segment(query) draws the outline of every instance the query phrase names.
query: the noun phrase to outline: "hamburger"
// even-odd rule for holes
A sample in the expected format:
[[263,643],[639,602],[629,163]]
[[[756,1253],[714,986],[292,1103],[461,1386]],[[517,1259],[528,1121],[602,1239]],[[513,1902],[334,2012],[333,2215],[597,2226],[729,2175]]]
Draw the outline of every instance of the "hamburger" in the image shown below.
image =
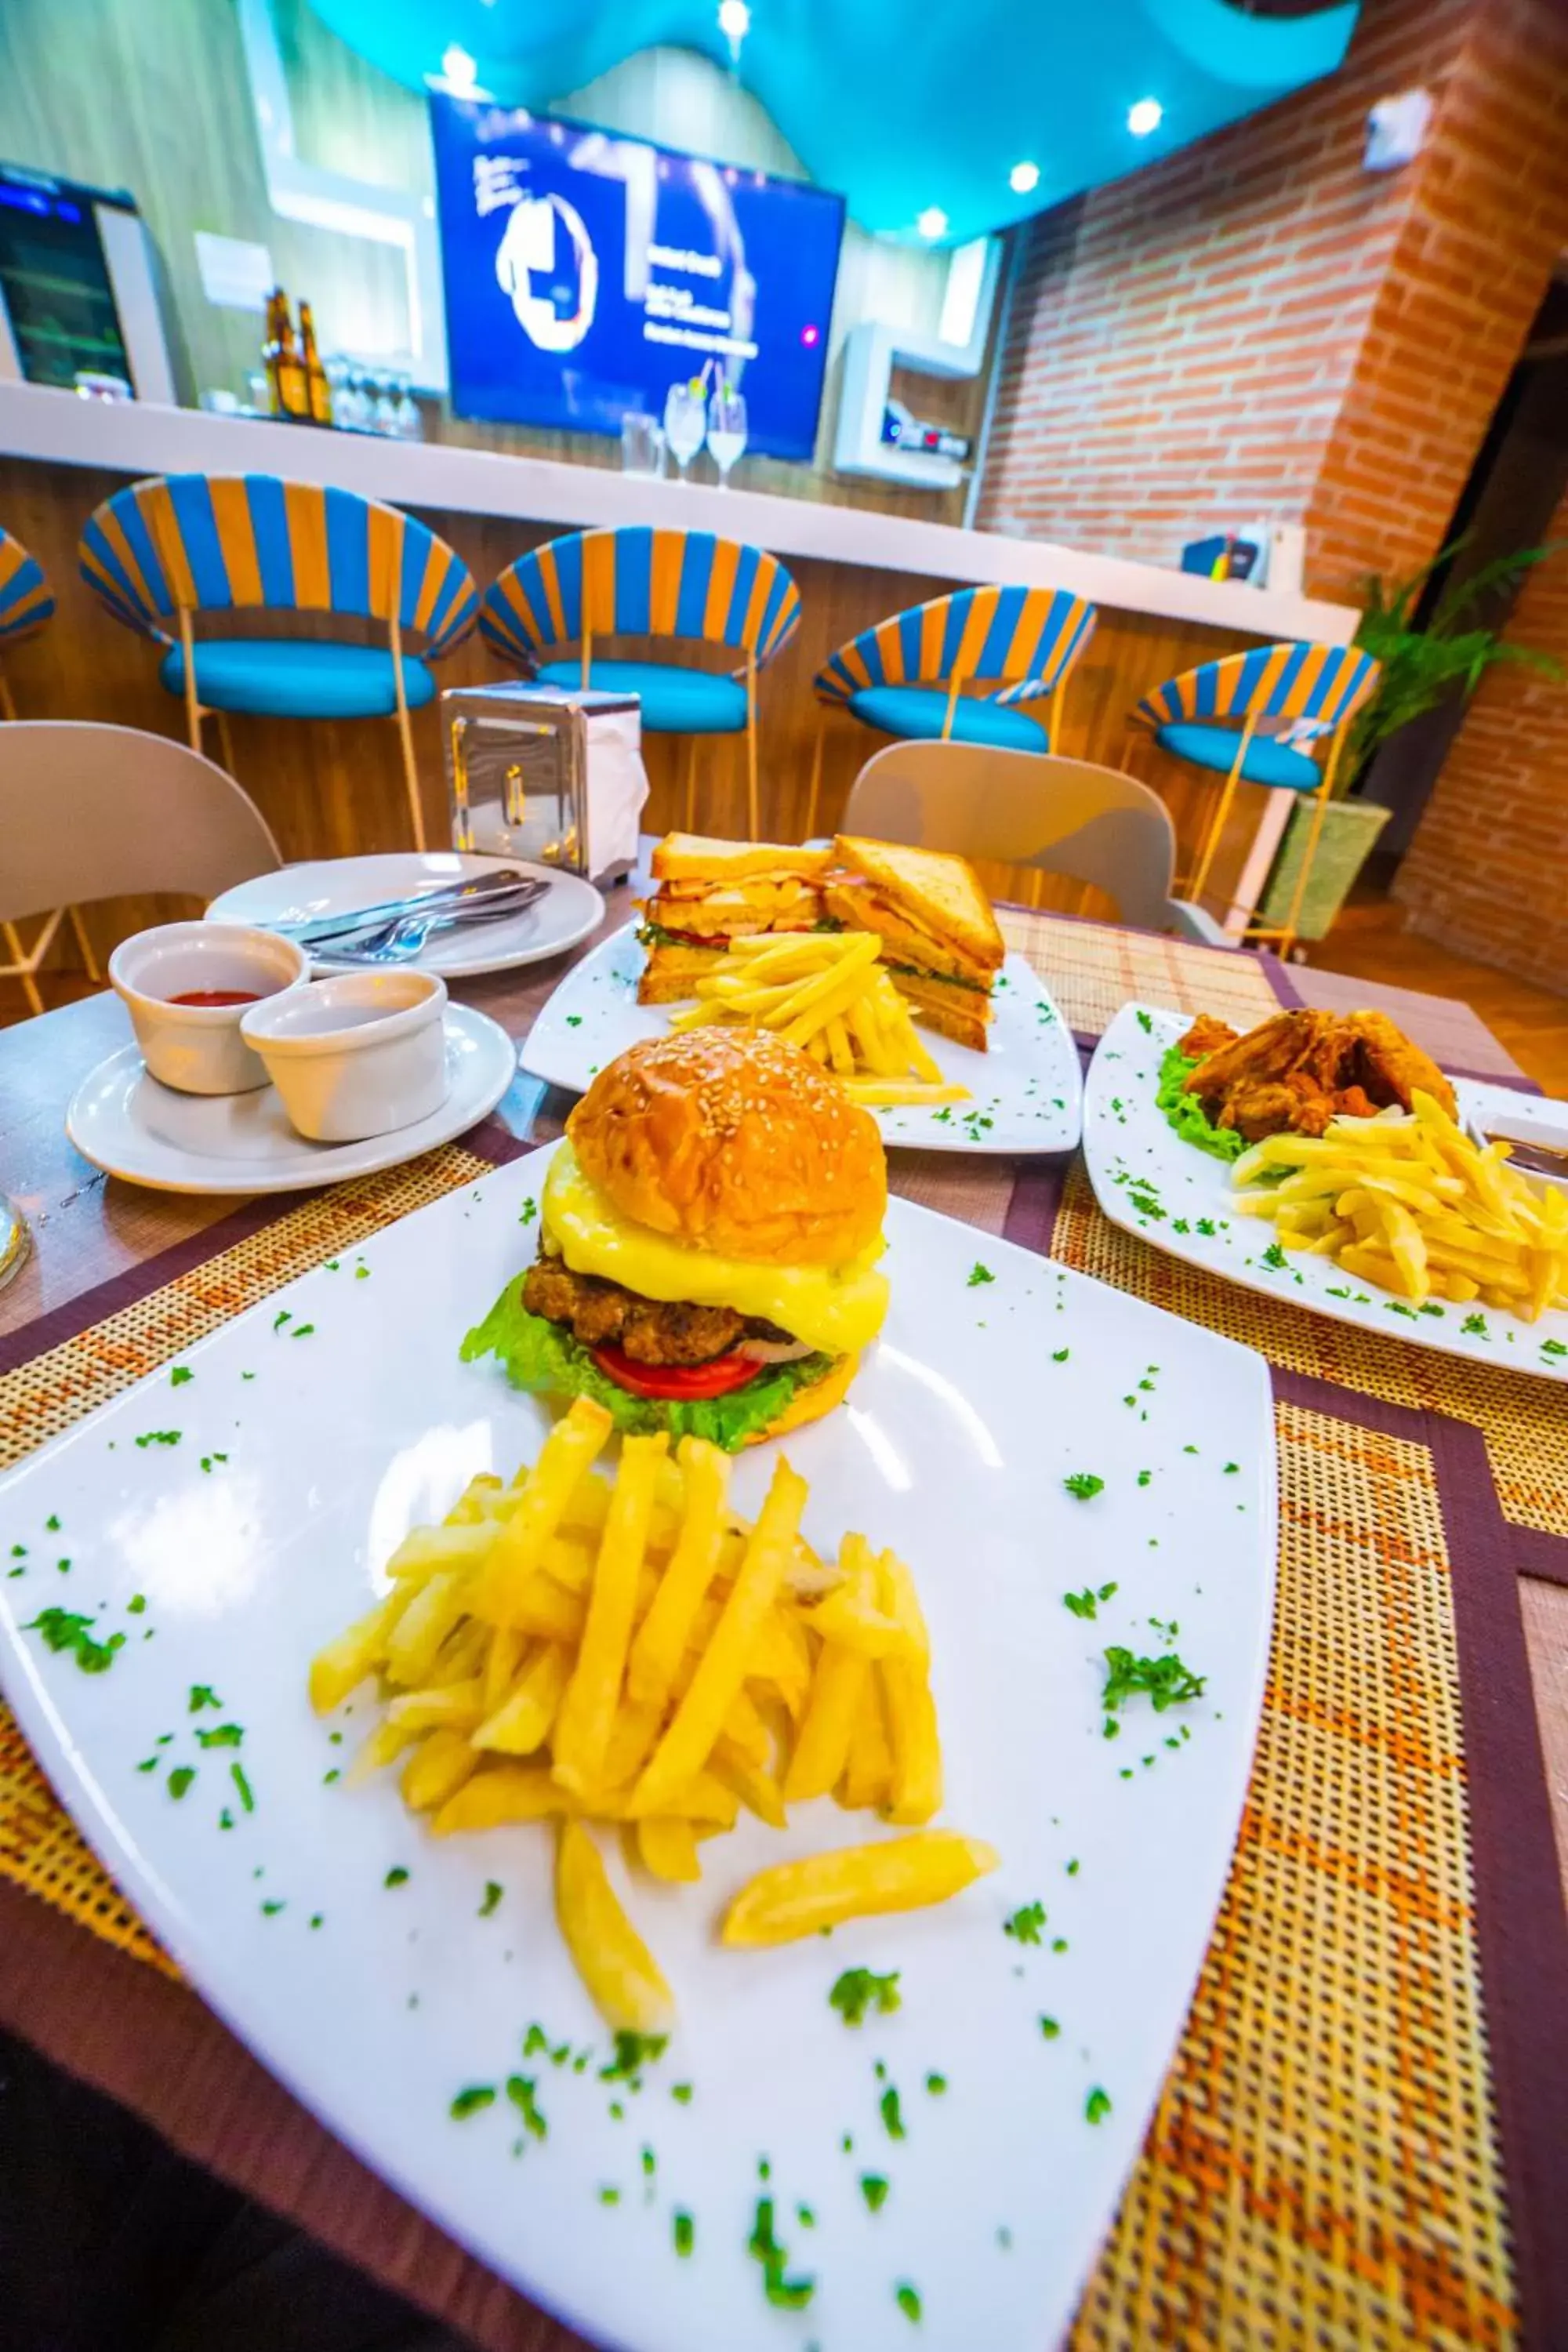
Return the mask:
[[638,1044],[605,1069],[573,1111],[542,1190],[539,1255],[462,1344],[465,1361],[494,1354],[517,1387],[566,1398],[587,1393],[607,1407],[622,1432],[700,1435],[731,1452],[817,1419],[842,1400],[887,1311],[888,1280],[878,1269],[887,1195],[886,1162],[878,1125],[811,1057],[770,1033],[711,1027]]
[[812,930],[825,923],[822,884],[832,852],[672,833],[664,837],[652,853],[650,869],[656,891],[640,905],[644,921],[638,934],[647,960],[637,988],[640,1003],[659,1004],[694,996],[697,981],[720,964],[732,938]]

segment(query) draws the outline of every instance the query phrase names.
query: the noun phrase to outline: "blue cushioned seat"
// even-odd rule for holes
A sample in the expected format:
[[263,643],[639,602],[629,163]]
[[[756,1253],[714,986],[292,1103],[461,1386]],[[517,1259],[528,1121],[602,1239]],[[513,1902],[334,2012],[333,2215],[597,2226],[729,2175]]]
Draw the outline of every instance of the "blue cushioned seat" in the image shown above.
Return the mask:
[[[744,683],[731,677],[667,663],[595,658],[592,663],[590,683],[593,689],[635,693],[641,698],[641,724],[649,732],[684,734],[744,732],[747,723],[747,698]],[[571,688],[581,687],[581,661],[570,659],[541,664],[537,675],[544,682]]]
[[[1273,788],[1316,792],[1322,780],[1322,772],[1318,763],[1303,752],[1271,738],[1255,734],[1248,745],[1240,772],[1245,780]],[[1155,731],[1155,741],[1171,754],[1205,768],[1227,774],[1235,761],[1240,730],[1194,721],[1176,721],[1159,726]]]
[[[879,730],[910,740],[941,740],[950,698],[943,688],[903,685],[884,685],[863,688],[849,696],[847,707],[857,719]],[[950,740],[1041,753],[1049,749],[1047,730],[1020,708],[960,696],[954,705]]]
[[[306,719],[343,719],[393,716],[396,709],[394,664],[389,649],[301,640],[232,638],[200,641],[194,647],[196,697],[204,708],[246,714]],[[435,679],[424,662],[405,654],[403,665],[406,699],[411,709],[430,702],[436,692]],[[184,650],[175,644],[160,665],[159,680],[170,693],[182,697],[185,689]]]

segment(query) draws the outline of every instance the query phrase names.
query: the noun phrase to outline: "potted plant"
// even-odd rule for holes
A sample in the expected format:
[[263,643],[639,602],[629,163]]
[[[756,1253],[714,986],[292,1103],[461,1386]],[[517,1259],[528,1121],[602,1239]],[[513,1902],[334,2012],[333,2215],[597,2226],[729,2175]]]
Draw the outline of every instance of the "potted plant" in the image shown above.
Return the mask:
[[[1558,551],[1555,543],[1501,555],[1462,577],[1451,571],[1423,621],[1415,617],[1428,583],[1463,551],[1468,533],[1443,548],[1429,562],[1393,587],[1375,573],[1365,580],[1363,616],[1353,641],[1382,665],[1378,687],[1353,723],[1333,801],[1327,811],[1298,928],[1300,938],[1320,940],[1330,930],[1392,811],[1354,795],[1374,755],[1396,732],[1447,700],[1467,703],[1490,667],[1507,662],[1561,678],[1563,667],[1551,655],[1503,639],[1498,628],[1477,619],[1489,600],[1509,600],[1528,571]],[[1314,812],[1309,803],[1294,807],[1256,919],[1265,925],[1282,923],[1289,911]]]

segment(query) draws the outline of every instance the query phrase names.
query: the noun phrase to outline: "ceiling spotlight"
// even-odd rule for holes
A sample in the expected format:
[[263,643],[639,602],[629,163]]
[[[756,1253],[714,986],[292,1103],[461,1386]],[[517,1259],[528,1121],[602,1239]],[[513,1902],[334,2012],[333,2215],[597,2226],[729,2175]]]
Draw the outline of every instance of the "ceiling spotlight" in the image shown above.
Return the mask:
[[441,60],[442,74],[448,85],[458,89],[474,90],[477,87],[477,65],[474,58],[456,43],[446,48]]
[[720,0],[718,10],[718,26],[729,43],[732,60],[738,62],[741,47],[751,26],[751,11],[746,0]]
[[1158,128],[1163,119],[1163,110],[1161,102],[1152,98],[1143,98],[1132,104],[1128,112],[1127,126],[1131,133],[1138,138],[1147,136]]
[[935,240],[945,235],[949,226],[948,215],[939,207],[930,205],[918,215],[915,226],[921,236],[929,240]]
[[1014,192],[1020,194],[1029,194],[1037,186],[1040,177],[1039,167],[1034,163],[1026,161],[1016,163],[1009,175],[1009,184]]

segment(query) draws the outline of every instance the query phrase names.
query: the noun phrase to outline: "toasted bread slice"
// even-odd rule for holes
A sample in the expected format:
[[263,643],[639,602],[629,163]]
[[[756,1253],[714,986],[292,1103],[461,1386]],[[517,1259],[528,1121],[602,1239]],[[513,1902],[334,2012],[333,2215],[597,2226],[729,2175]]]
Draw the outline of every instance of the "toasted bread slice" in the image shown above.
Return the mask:
[[644,1004],[660,1004],[695,998],[697,981],[713,971],[725,961],[721,946],[711,949],[678,944],[655,944],[645,950],[647,960],[637,987],[637,1003]]
[[866,878],[879,898],[935,936],[951,941],[955,951],[991,971],[1000,968],[1006,950],[990,904],[972,866],[963,857],[909,845],[840,835],[836,838],[835,850],[842,865]]
[[655,881],[701,880],[729,886],[753,877],[790,876],[814,880],[825,873],[832,861],[833,851],[671,833],[663,837],[651,855],[650,870]]
[[971,981],[980,991],[990,991],[995,968],[962,950],[952,939],[933,933],[922,921],[914,921],[869,884],[857,881],[834,881],[826,886],[823,896],[826,911],[845,928],[873,931],[882,940],[881,961],[891,966],[908,964],[942,977]]
[[891,974],[895,986],[919,1020],[949,1039],[980,1052],[986,1051],[993,1012],[991,997],[969,988],[927,975],[894,971]]
[[668,885],[642,905],[648,919],[668,929],[710,935],[742,937],[767,931],[810,930],[822,916],[822,894],[815,884],[791,878],[755,878],[734,887],[716,887],[695,897],[678,896]]

